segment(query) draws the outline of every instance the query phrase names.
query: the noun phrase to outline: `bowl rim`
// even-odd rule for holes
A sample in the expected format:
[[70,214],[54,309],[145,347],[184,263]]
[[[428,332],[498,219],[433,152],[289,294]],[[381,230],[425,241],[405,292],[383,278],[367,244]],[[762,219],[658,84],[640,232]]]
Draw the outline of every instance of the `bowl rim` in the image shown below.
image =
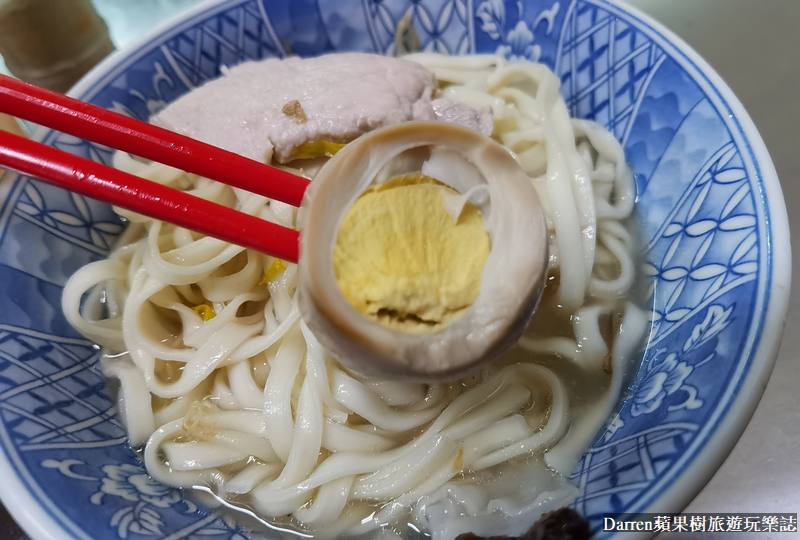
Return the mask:
[[[709,64],[680,37],[650,16],[623,0],[584,0],[601,6],[615,14],[632,16],[652,31],[652,39],[670,56],[683,57],[682,68],[686,69],[694,80],[705,80],[707,86],[703,91],[712,90],[716,95],[715,107],[726,109],[739,132],[730,131],[738,147],[750,149],[751,159],[761,181],[761,198],[758,205],[764,209],[767,234],[765,245],[769,270],[766,303],[767,311],[751,349],[752,362],[720,424],[713,426],[710,419],[703,431],[714,430],[699,450],[682,455],[681,462],[693,457],[692,462],[676,478],[660,480],[672,482],[648,503],[646,511],[658,504],[661,513],[680,513],[706,485],[726,459],[750,421],[766,387],[778,355],[789,303],[791,279],[791,252],[788,216],[778,176],[765,144],[750,116],[732,90]],[[0,499],[12,516],[33,540],[68,540],[72,538],[92,539],[47,499],[30,476],[24,466],[14,467],[11,462],[17,458],[0,451]],[[236,3],[219,0],[204,0],[196,5],[162,22],[139,38],[108,56],[79,80],[66,94],[72,97],[92,98],[88,92],[114,69],[132,58],[152,41],[167,34],[178,32],[181,26],[200,16],[209,17],[216,9],[224,11]],[[0,202],[7,200],[4,193],[15,185],[18,175],[8,173],[0,186]],[[39,127],[31,137],[39,142],[45,139],[53,130]],[[628,533],[627,538],[652,538],[656,532]]]
[[[731,132],[737,147],[750,149],[752,162],[761,179],[762,190],[759,205],[764,208],[767,234],[765,248],[768,253],[769,269],[766,304],[767,311],[752,347],[752,362],[743,381],[720,423],[691,463],[672,484],[647,506],[649,511],[657,501],[661,509],[659,513],[681,513],[709,482],[727,458],[749,423],[764,393],[778,356],[788,310],[791,285],[792,265],[789,222],[785,201],[777,172],[761,135],[739,99],[712,66],[681,38],[662,24],[623,0],[600,0],[613,12],[628,12],[654,30],[657,44],[669,54],[684,56],[696,73],[690,72],[687,65],[682,65],[694,79],[705,79],[729,113],[731,121],[738,126],[740,133]],[[652,538],[658,533],[629,534],[626,538]],[[710,419],[703,431],[712,428]],[[683,455],[682,462],[692,456]]]

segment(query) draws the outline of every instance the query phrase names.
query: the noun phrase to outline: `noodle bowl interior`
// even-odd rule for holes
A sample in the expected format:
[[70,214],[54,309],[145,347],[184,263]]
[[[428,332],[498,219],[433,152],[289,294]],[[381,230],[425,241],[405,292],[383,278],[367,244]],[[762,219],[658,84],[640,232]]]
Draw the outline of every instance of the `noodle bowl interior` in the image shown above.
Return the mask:
[[[296,299],[298,266],[165,223],[118,210],[130,223],[109,258],[83,267],[67,283],[62,304],[70,324],[104,348],[103,368],[107,377],[118,381],[119,408],[132,447],[139,450],[148,472],[157,481],[180,488],[207,487],[220,499],[249,509],[268,522],[322,537],[351,536],[380,531],[406,535],[409,526],[443,540],[471,531],[481,535],[522,535],[542,513],[571,503],[580,492],[566,477],[618,406],[636,367],[650,318],[634,302],[637,245],[630,224],[635,198],[633,179],[618,141],[599,124],[570,118],[555,76],[542,65],[483,56],[456,58],[414,53],[401,60],[358,55],[333,55],[322,62],[395,62],[408,72],[399,83],[386,74],[392,112],[382,116],[323,103],[327,86],[307,88],[305,101],[278,108],[259,148],[252,141],[214,140],[200,120],[180,115],[181,100],[153,121],[310,178],[342,145],[377,127],[417,119],[457,123],[492,137],[514,155],[540,196],[550,233],[547,287],[534,318],[517,344],[483,370],[458,381],[430,383],[375,379],[347,369],[328,354],[300,316]],[[297,208],[118,152],[114,163],[118,168],[291,228],[297,226]],[[221,82],[241,89],[203,115],[211,125],[253,95],[266,95],[263,87],[248,89],[237,76],[272,84],[252,62],[227,71]],[[319,72],[312,60],[290,59],[297,77]],[[203,102],[203,87],[184,97],[196,111]],[[271,87],[278,105],[293,101],[285,88]],[[379,119],[380,126],[358,121],[362,113]],[[337,123],[326,116],[331,109],[348,116]],[[336,65],[341,78],[353,73]]]

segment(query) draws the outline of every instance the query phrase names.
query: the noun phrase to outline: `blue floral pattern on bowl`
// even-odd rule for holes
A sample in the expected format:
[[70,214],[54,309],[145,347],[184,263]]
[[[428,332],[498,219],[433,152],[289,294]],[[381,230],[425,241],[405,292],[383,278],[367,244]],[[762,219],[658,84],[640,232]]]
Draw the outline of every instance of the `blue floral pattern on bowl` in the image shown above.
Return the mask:
[[[489,53],[546,63],[562,78],[562,91],[573,115],[601,122],[621,140],[635,172],[644,245],[643,272],[652,277],[653,329],[639,372],[622,409],[581,460],[572,476],[583,492],[574,505],[598,527],[604,512],[642,512],[666,497],[709,445],[718,427],[732,412],[738,391],[769,372],[770,359],[754,360],[770,306],[770,286],[775,270],[770,244],[774,238],[764,186],[764,163],[757,158],[738,112],[685,52],[648,23],[624,9],[602,0],[226,0],[205,5],[101,66],[72,92],[81,99],[142,119],[208,79],[218,76],[221,66],[273,56],[319,54],[340,49],[394,54],[394,30],[401,17],[409,15],[425,50],[456,54]],[[66,323],[60,311],[60,292],[68,276],[82,265],[104,256],[122,227],[110,207],[23,177],[6,186],[7,195],[0,205],[0,443],[21,487],[65,536],[85,538],[145,537],[242,539],[248,534],[212,510],[181,499],[179,492],[152,482],[128,446],[98,366],[99,351]],[[108,164],[111,155],[109,148],[48,131],[40,137],[48,144]]]

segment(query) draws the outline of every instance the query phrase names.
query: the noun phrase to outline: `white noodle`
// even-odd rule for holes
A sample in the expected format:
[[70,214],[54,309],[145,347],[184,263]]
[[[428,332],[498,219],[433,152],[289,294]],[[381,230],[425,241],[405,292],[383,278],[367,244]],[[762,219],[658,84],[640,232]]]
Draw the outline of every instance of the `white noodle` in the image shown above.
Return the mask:
[[[330,535],[367,533],[393,521],[421,500],[412,512],[437,540],[459,532],[521,534],[543,512],[574,497],[576,492],[558,473],[567,474],[620,400],[628,360],[635,355],[646,326],[645,314],[621,300],[635,283],[634,240],[623,222],[632,213],[635,195],[633,179],[617,139],[596,123],[570,119],[555,76],[544,65],[508,62],[496,56],[449,57],[414,53],[404,57],[428,67],[445,86],[440,96],[479,109],[492,109],[496,136],[514,155],[540,193],[551,230],[551,271],[558,274],[557,302],[572,314],[572,336],[525,335],[518,345],[531,353],[524,361],[503,362],[481,374],[457,383],[432,385],[367,379],[348,372],[327,356],[300,318],[294,298],[296,265],[290,265],[264,287],[258,283],[276,259],[128,212],[117,211],[132,222],[109,258],[81,268],[66,284],[63,299],[64,314],[76,329],[115,355],[104,360],[105,375],[120,381],[120,410],[132,446],[144,446],[144,463],[155,480],[178,487],[208,485],[221,495],[236,495],[267,517],[291,515],[306,529]],[[292,207],[157,164],[145,164],[118,152],[113,159],[116,167],[286,226],[293,226],[297,213]],[[594,381],[600,391],[589,405],[579,406],[552,358]],[[428,174],[450,175],[469,192],[470,179],[449,168],[453,164],[436,156],[425,164]],[[540,483],[524,495],[498,470],[526,466],[524,476]],[[601,322],[622,310],[625,314],[614,344],[605,342]],[[100,319],[86,313],[105,290],[107,317]],[[206,321],[191,308],[204,303],[216,314]],[[80,306],[85,293],[92,293],[83,312]]]

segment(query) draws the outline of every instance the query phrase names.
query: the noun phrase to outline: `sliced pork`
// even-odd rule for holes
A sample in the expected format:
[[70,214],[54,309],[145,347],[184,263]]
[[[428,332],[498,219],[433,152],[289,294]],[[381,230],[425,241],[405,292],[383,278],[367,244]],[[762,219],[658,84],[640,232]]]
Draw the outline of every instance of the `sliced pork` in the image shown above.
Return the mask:
[[247,62],[225,70],[222,76],[181,97],[153,118],[155,124],[259,161],[287,163],[292,160],[294,149],[304,143],[323,140],[338,143],[346,143],[371,130],[410,120],[439,120],[460,125],[485,134],[491,133],[491,114],[474,110],[443,99],[432,100],[435,84],[434,75],[419,64],[405,60],[368,54],[339,53],[310,59],[292,58]]

